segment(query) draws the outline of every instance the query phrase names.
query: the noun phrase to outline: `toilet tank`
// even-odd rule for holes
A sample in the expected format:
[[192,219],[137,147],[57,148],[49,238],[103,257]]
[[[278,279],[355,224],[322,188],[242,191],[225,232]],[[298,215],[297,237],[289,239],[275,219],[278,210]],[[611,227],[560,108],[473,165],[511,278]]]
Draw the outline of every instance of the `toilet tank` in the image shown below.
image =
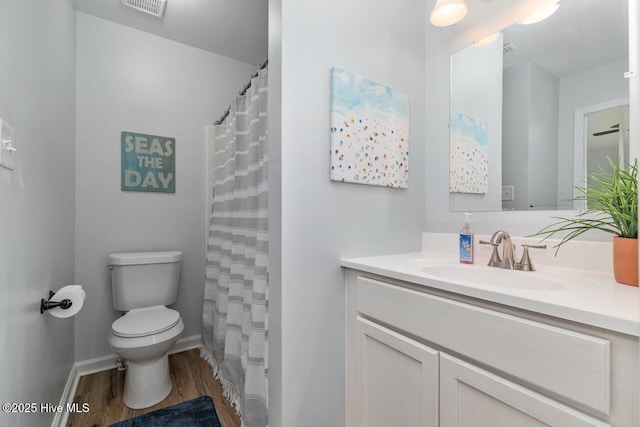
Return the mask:
[[123,311],[160,305],[169,305],[176,301],[182,257],[182,251],[165,251],[159,252],[116,253],[109,255],[111,273],[113,300],[113,305],[116,310]]

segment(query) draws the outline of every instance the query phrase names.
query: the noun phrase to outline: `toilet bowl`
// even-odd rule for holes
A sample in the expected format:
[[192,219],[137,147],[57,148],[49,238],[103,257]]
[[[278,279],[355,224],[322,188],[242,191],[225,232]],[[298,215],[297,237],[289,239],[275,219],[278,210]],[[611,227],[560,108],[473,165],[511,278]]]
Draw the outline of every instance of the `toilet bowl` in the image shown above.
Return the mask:
[[115,321],[112,326],[109,342],[114,352],[128,362],[123,399],[125,404],[132,409],[139,409],[152,406],[166,398],[172,390],[168,359],[168,351],[174,345],[184,328],[183,322],[178,312],[163,306],[154,307],[132,310]]
[[152,406],[160,402],[170,394],[172,386],[167,353],[176,342],[184,327],[180,314],[167,306],[176,301],[182,255],[179,251],[160,252],[120,253],[109,255],[110,263],[114,308],[125,314],[113,322],[109,336],[109,343],[113,351],[128,362],[125,383],[123,399],[125,405],[133,409],[140,409]]

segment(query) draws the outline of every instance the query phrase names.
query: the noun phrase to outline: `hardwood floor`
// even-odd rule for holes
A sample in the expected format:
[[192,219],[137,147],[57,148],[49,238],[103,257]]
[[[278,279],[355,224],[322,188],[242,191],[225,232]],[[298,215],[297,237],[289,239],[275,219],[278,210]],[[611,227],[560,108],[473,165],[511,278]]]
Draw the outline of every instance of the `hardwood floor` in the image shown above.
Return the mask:
[[113,423],[127,419],[204,395],[211,396],[222,427],[240,427],[240,421],[234,409],[223,395],[221,385],[214,377],[210,366],[199,354],[199,349],[193,349],[187,351],[170,355],[169,360],[173,385],[173,389],[167,398],[153,407],[135,410],[126,407],[122,401],[125,373],[113,369],[81,377],[78,386],[74,399],[81,408],[84,403],[88,403],[90,410],[86,413],[78,412],[70,414],[66,427],[106,427]]

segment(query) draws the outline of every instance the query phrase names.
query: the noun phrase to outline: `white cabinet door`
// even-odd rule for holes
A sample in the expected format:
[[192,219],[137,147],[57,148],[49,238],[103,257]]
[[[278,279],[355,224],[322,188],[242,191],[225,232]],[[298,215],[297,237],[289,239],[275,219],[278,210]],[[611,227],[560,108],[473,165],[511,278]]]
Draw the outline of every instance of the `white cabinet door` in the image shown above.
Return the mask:
[[509,381],[449,355],[440,353],[440,427],[540,427],[544,426],[561,427],[604,427],[610,425]]
[[357,361],[356,401],[357,425],[363,427],[438,427],[438,352],[405,336],[362,318],[358,317],[356,329],[357,333]]

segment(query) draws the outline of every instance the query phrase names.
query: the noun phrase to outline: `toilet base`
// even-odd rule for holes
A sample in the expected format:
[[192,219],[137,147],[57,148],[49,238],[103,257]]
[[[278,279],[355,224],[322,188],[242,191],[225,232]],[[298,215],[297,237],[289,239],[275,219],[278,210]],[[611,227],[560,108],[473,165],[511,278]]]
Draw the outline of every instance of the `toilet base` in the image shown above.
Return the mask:
[[150,407],[164,400],[170,393],[172,389],[172,383],[169,369],[168,356],[166,352],[160,358],[142,361],[129,361],[127,371],[125,377],[125,384],[123,400],[126,406],[132,409],[140,409]]

